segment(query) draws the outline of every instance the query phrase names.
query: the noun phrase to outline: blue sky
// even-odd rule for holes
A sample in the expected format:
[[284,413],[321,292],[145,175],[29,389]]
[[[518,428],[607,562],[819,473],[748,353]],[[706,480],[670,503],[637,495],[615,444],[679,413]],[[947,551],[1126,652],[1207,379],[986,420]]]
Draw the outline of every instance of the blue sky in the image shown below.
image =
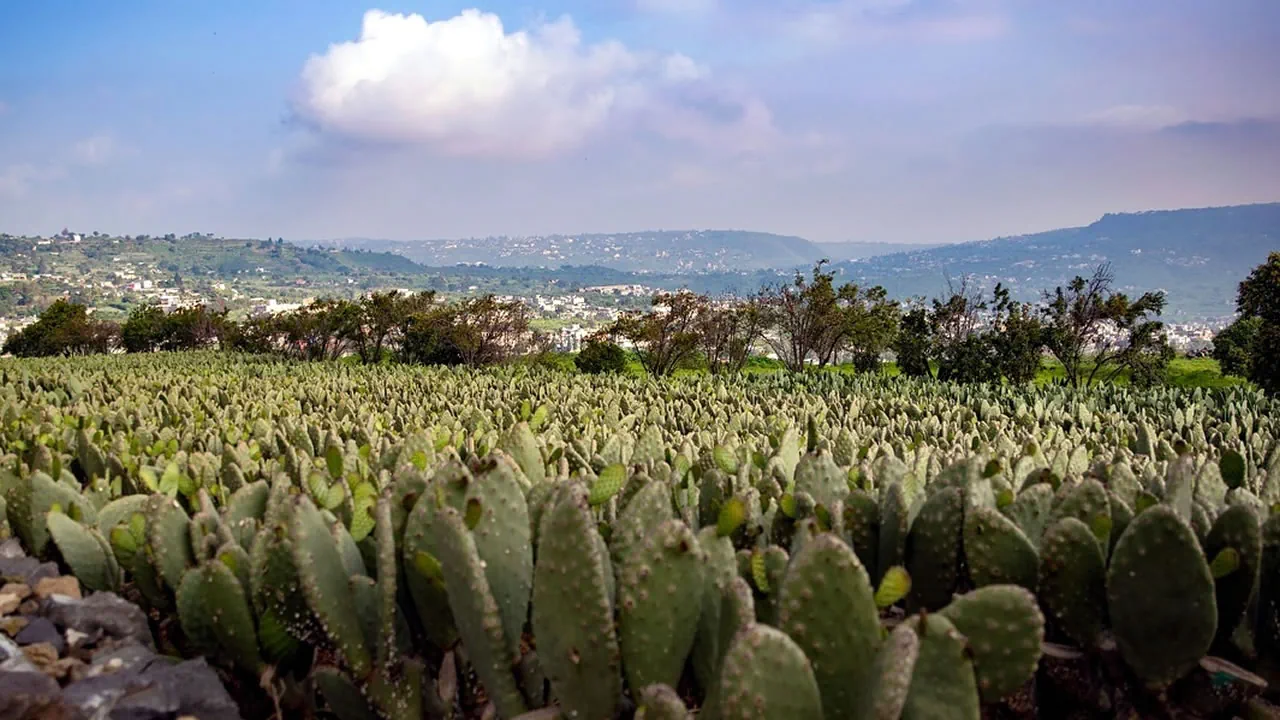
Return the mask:
[[0,3],[0,232],[54,232],[64,227],[122,233],[207,232],[238,236],[412,238],[676,228],[745,228],[801,235],[815,240],[958,241],[1086,223],[1105,212],[1280,200],[1280,3],[1273,0],[583,0],[367,3],[332,0],[41,0]]

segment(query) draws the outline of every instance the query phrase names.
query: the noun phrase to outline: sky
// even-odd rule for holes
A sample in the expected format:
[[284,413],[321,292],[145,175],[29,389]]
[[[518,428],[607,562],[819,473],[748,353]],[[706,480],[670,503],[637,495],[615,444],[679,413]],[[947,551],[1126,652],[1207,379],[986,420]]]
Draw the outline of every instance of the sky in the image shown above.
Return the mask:
[[1280,201],[1280,1],[1256,0],[512,0],[351,2],[335,0],[80,0],[11,0],[0,4],[0,232],[212,233],[238,237],[409,239],[673,229],[737,228],[797,235],[818,241],[951,242],[1087,224],[1106,212]]

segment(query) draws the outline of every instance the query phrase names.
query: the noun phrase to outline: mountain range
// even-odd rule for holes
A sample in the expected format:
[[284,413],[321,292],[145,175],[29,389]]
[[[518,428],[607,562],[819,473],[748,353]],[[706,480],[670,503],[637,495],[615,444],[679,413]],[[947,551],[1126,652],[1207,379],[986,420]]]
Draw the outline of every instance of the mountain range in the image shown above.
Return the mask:
[[817,260],[830,259],[834,273],[861,285],[882,285],[895,298],[943,296],[951,282],[964,278],[986,289],[1003,282],[1020,299],[1037,300],[1042,293],[1110,262],[1117,288],[1134,295],[1153,289],[1167,292],[1169,320],[1223,319],[1233,314],[1237,284],[1272,251],[1280,250],[1280,202],[1238,206],[1108,214],[1088,225],[1030,234],[931,247],[869,243],[817,244],[798,237],[736,230],[663,231],[438,241],[342,240],[322,243],[223,238],[205,234],[160,237],[63,234],[46,239],[0,234],[0,314],[18,312],[35,297],[119,285],[148,277],[167,282],[182,277],[197,283],[235,282],[252,294],[268,295],[285,286],[315,293],[383,287],[429,288],[445,292],[490,291],[511,294],[567,291],[595,285],[640,284],[656,288],[744,294],[810,269]]
[[765,270],[809,265],[821,259],[844,261],[936,247],[932,245],[862,242],[816,243],[799,237],[740,230],[661,230],[604,234],[508,236],[459,239],[405,241],[359,238],[317,241],[319,246],[393,253],[431,267],[481,263],[495,267],[521,267],[602,266],[630,272],[653,273],[697,273]]
[[1054,288],[1077,275],[1087,275],[1102,262],[1111,264],[1117,288],[1135,295],[1151,289],[1166,291],[1169,315],[1177,319],[1219,318],[1233,314],[1237,284],[1271,252],[1280,250],[1280,203],[1109,214],[1086,226],[976,242],[970,242],[837,264],[841,273],[861,283],[882,284],[894,297],[941,295],[947,288],[948,279],[970,278],[989,288],[999,281],[1011,288],[1016,296],[1032,301],[1045,289]]
[[893,297],[937,296],[947,292],[948,282],[966,278],[988,289],[1000,281],[1022,300],[1038,300],[1043,292],[1110,262],[1118,288],[1131,294],[1164,289],[1168,298],[1167,316],[1178,320],[1217,319],[1233,314],[1236,285],[1272,251],[1280,250],[1280,202],[1247,205],[1107,214],[1089,225],[979,241],[934,246],[878,243],[815,243],[798,237],[737,230],[668,231],[411,241],[357,239],[328,241],[327,246],[396,254],[430,267],[481,263],[493,267],[555,268],[575,266],[578,276],[587,266],[646,275],[646,283],[664,287],[681,286],[712,291],[752,289],[828,258],[839,275],[865,285],[882,284]]

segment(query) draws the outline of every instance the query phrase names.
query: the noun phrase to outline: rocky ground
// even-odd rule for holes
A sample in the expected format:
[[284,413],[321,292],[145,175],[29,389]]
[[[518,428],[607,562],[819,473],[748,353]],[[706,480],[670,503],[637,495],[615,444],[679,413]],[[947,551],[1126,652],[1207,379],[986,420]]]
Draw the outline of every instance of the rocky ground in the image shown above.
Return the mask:
[[61,575],[57,564],[28,557],[15,538],[0,543],[0,719],[19,720],[240,720],[240,711],[213,669],[200,659],[182,661],[158,654],[146,614],[136,605],[111,592],[84,593],[75,577]]

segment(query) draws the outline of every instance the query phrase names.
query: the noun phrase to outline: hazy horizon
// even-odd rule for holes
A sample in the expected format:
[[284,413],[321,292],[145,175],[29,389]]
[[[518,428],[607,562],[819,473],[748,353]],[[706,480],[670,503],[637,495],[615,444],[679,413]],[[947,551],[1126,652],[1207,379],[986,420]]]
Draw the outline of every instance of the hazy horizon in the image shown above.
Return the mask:
[[240,237],[421,239],[624,232],[661,228],[739,228],[827,242],[951,243],[1085,225],[1107,213],[1270,202],[1280,196],[1280,3],[1252,0],[1213,4],[1191,0],[1056,3],[1045,0],[584,0],[355,3],[331,0],[191,5],[152,0],[123,3],[52,0],[0,7],[0,232],[49,233],[63,227],[133,234],[201,231]]

